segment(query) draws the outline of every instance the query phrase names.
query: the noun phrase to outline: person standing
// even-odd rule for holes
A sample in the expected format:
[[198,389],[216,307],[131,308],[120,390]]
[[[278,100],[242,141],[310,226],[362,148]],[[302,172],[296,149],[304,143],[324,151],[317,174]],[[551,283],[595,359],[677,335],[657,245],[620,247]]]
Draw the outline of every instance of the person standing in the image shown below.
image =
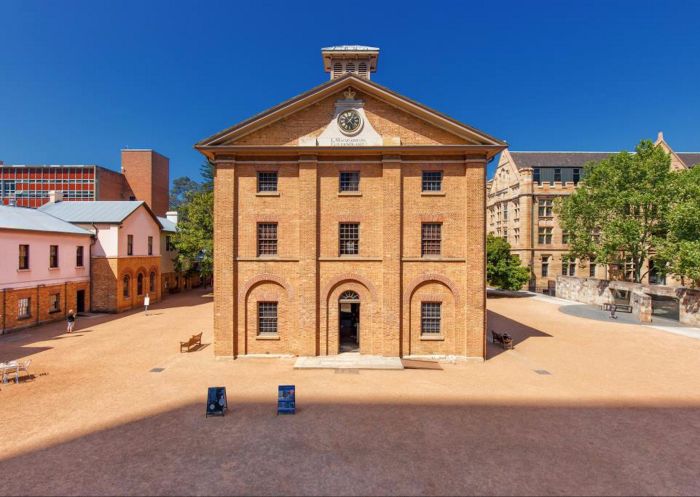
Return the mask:
[[147,293],[144,299],[145,315],[148,315],[148,309],[150,302],[150,298],[148,293]]
[[76,318],[74,311],[71,308],[68,313],[66,320],[67,320],[67,333],[72,333],[73,331],[74,326]]

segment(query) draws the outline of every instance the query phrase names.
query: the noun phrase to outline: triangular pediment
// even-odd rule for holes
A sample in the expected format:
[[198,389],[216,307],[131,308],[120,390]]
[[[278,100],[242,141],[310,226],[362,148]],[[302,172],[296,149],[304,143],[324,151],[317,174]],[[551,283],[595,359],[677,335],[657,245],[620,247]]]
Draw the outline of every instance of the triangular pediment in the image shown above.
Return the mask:
[[[330,81],[206,139],[197,144],[197,148],[248,146],[283,147],[340,145],[345,146],[395,146],[450,145],[505,146],[503,142],[489,135],[411,100],[368,80],[350,74]],[[350,121],[358,120],[361,129],[355,133],[342,128],[339,120],[341,112],[350,110]],[[352,111],[356,111],[357,118],[352,116]]]
[[488,193],[494,193],[513,187],[519,183],[520,177],[517,166],[509,151],[506,149],[501,154],[492,179],[489,183],[488,188]]

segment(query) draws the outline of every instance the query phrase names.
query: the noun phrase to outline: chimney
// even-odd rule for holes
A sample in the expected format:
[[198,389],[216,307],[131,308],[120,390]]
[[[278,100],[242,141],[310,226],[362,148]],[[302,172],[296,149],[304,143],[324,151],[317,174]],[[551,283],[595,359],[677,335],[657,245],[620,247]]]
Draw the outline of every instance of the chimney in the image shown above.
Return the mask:
[[63,201],[63,192],[61,191],[52,190],[50,191],[49,192],[49,203],[55,203]]
[[178,212],[176,211],[169,211],[167,212],[166,213],[166,218],[170,221],[176,225],[177,225],[178,221]]

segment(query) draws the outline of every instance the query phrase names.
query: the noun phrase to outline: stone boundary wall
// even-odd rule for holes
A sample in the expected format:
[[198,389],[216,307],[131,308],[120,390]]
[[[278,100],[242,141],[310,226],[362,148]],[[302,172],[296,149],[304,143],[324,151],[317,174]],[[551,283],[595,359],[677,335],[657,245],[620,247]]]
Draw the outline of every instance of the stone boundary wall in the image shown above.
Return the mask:
[[556,297],[583,303],[597,305],[614,302],[614,289],[630,291],[630,303],[633,308],[633,314],[639,318],[641,322],[652,322],[652,295],[671,297],[679,299],[679,317],[680,323],[692,326],[700,326],[700,290],[681,287],[672,287],[657,285],[648,285],[628,282],[564,276],[558,276],[556,284]]

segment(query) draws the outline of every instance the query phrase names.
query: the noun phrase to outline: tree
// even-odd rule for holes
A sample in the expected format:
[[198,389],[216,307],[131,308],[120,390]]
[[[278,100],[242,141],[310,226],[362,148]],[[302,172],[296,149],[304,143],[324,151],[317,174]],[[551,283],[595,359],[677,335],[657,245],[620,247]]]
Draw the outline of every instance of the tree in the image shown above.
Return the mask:
[[213,163],[208,158],[200,167],[200,175],[204,180],[200,187],[204,190],[211,191],[213,190],[215,173],[215,168]]
[[584,178],[574,193],[556,202],[556,211],[560,217],[562,229],[569,232],[570,255],[582,259],[595,259],[597,263],[621,266],[632,262],[632,280],[639,283],[644,276],[642,269],[660,242],[666,238],[669,206],[673,196],[674,184],[669,155],[650,141],[639,142],[633,154],[623,151],[597,163],[590,163],[585,166]]
[[201,189],[201,185],[195,181],[186,176],[180,177],[173,180],[173,186],[170,192],[169,205],[169,209],[175,210],[179,208],[179,206],[185,202],[188,193],[197,191]]
[[655,264],[661,274],[672,274],[679,277],[684,285],[688,282],[691,286],[696,287],[700,286],[700,167],[696,167],[689,170],[681,171],[674,174],[673,181],[674,197],[670,203],[668,217],[668,232],[665,240],[659,243],[658,252],[654,257]]
[[530,278],[529,270],[521,265],[518,257],[512,255],[510,251],[511,247],[509,243],[502,238],[489,234],[487,237],[486,247],[487,255],[487,280],[490,285],[506,290],[519,290]]
[[178,253],[175,263],[179,271],[186,272],[198,271],[203,278],[211,277],[213,270],[213,191],[191,191],[186,194],[186,200],[180,207],[177,233],[173,240]]

